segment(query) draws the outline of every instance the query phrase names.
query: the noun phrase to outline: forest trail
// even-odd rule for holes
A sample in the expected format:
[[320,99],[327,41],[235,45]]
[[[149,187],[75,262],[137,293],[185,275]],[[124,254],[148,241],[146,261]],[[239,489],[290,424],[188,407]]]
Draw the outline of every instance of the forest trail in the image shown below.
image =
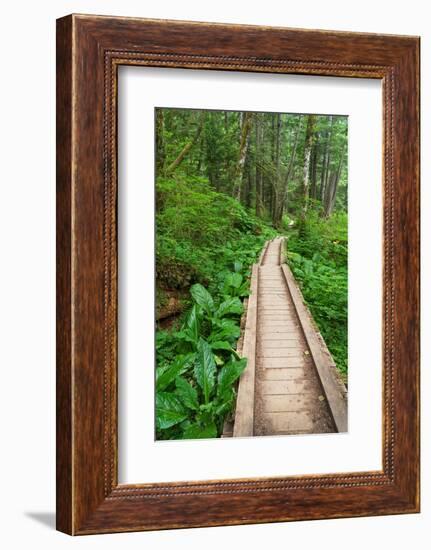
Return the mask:
[[288,266],[281,264],[283,238],[276,238],[268,243],[261,256],[260,263],[254,266],[244,339],[243,356],[248,358],[248,365],[239,383],[237,405],[232,436],[251,436],[322,433],[331,433],[347,430],[347,408],[344,387],[337,376],[334,363],[319,332],[316,328]]

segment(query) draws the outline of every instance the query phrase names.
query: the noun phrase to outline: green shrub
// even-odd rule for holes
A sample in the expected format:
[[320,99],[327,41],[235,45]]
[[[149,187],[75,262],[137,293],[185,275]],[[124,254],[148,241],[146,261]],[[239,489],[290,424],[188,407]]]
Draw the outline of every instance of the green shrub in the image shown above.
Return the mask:
[[156,377],[156,427],[158,439],[180,439],[212,438],[221,435],[225,417],[233,408],[236,396],[234,385],[246,366],[246,359],[240,358],[234,349],[236,340],[240,334],[239,321],[243,308],[240,298],[228,291],[240,288],[243,276],[235,271],[238,285],[226,284],[225,291],[218,301],[199,283],[190,288],[193,304],[179,331],[170,333],[158,331],[156,341],[157,360]]
[[338,368],[343,374],[347,374],[347,330],[348,308],[347,259],[348,248],[347,243],[347,213],[336,213],[328,219],[323,219],[314,212],[310,212],[305,220],[300,223],[296,231],[289,237],[287,255],[289,264],[295,277],[299,282],[305,300],[309,306],[312,314],[333,356]]

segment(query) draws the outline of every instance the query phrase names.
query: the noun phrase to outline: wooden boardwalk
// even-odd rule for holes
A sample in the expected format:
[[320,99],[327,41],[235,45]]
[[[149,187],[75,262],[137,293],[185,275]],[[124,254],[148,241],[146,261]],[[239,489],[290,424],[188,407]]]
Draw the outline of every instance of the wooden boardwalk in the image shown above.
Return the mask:
[[283,238],[279,238],[267,243],[258,265],[253,267],[250,299],[248,303],[246,325],[242,355],[248,358],[248,365],[240,380],[233,432],[233,436],[252,436],[296,434],[329,433],[347,430],[347,402],[345,389],[337,375],[333,360],[316,328],[290,270],[281,260]]

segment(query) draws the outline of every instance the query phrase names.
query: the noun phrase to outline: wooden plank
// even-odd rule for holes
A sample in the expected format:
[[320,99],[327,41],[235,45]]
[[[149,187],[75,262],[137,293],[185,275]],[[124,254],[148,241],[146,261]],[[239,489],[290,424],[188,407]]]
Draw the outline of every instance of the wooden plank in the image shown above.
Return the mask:
[[291,349],[297,349],[303,344],[299,338],[294,338],[290,340],[267,340],[261,341],[263,340],[258,339],[258,347],[257,345],[258,352],[259,356],[261,351],[272,349],[286,348]]
[[294,322],[290,318],[284,319],[279,318],[270,316],[258,316],[259,320],[259,324],[262,325],[262,328],[269,328],[273,324],[278,328],[285,328],[289,329],[291,327],[296,328]]
[[261,289],[259,291],[259,297],[274,296],[278,296],[280,295],[287,298],[288,294],[287,289],[284,287],[276,288],[267,286],[269,287]]
[[262,327],[259,331],[259,337],[269,338],[269,337],[277,339],[283,339],[284,337],[295,336],[302,336],[302,331],[298,324],[291,323],[287,326],[281,327],[275,327],[271,330],[268,326]]
[[307,354],[303,352],[306,350],[299,348],[301,349],[295,348],[297,349],[287,348],[275,348],[277,349],[271,348],[273,349],[259,349],[257,355],[258,357],[273,358],[296,357],[302,357]]
[[263,368],[259,370],[259,378],[266,381],[283,381],[309,378],[313,376],[313,373],[311,369],[304,366],[303,367],[283,368]]
[[256,351],[257,311],[258,279],[258,267],[255,263],[252,268],[252,273],[250,289],[251,290],[248,302],[247,316],[242,353],[242,356],[247,358],[247,366],[240,378],[238,388],[233,435],[235,437],[243,437],[252,436],[254,432],[254,412],[255,390],[255,373]]
[[288,329],[279,327],[279,330],[272,330],[267,328],[263,330],[259,331],[259,336],[262,337],[268,337],[268,336],[279,339],[281,338],[298,335],[298,327],[294,326],[292,326]]
[[271,241],[267,241],[263,248],[258,261],[258,266],[260,266],[261,265],[267,251],[269,245]]
[[263,397],[262,402],[262,412],[283,412],[308,410],[316,404],[316,398],[311,394],[300,395],[298,394],[288,394],[284,395],[268,395]]
[[297,322],[296,317],[293,313],[293,310],[289,309],[271,309],[266,307],[266,308],[259,307],[258,316],[259,318],[267,316],[278,316],[276,315],[283,316],[288,316],[293,322]]
[[281,304],[284,304],[288,297],[287,294],[281,299],[278,297],[271,296],[265,295],[267,296],[260,296],[260,301],[259,301],[262,306],[270,307],[274,307],[281,306]]
[[295,312],[294,307],[287,303],[283,303],[265,304],[259,303],[259,311],[263,310],[272,311],[291,312]]
[[297,394],[314,393],[316,389],[316,384],[308,379],[296,379],[298,380],[278,381],[268,381],[262,380],[260,383],[262,394],[263,395]]
[[302,411],[300,412],[292,412],[270,413],[262,413],[262,419],[268,433],[272,433],[275,434],[279,432],[284,432],[293,430],[299,432],[309,432],[313,430],[314,423],[311,414],[307,412]]
[[303,335],[301,331],[295,327],[290,330],[284,331],[284,335],[280,332],[272,333],[267,332],[262,334],[259,330],[258,336],[258,340],[265,341],[282,341],[301,340]]
[[279,316],[268,315],[266,316],[259,315],[258,318],[260,322],[260,324],[267,327],[271,326],[272,323],[277,324],[276,326],[280,327],[281,326],[290,327],[295,326],[295,323],[290,317],[282,318]]
[[291,321],[290,322],[276,321],[270,321],[262,319],[260,324],[263,332],[271,330],[274,330],[274,332],[287,331],[298,328],[298,325]]
[[317,336],[317,330],[313,323],[310,313],[305,305],[300,291],[288,266],[283,264],[282,270],[300,321],[312,357],[329,406],[330,411],[338,432],[347,432],[348,426],[346,392],[336,375],[335,368],[335,364],[322,338]]
[[295,318],[293,314],[294,309],[290,309],[286,308],[283,310],[267,311],[269,310],[260,311],[260,307],[259,310],[259,318],[264,319],[268,318],[277,320],[277,318],[279,318],[278,320],[294,320]]
[[262,368],[294,368],[312,365],[312,361],[310,357],[303,357],[273,358],[267,357],[258,357],[257,362],[258,366]]
[[[248,305],[248,298],[245,298],[243,302],[243,313],[240,320],[241,334],[237,342],[236,348],[236,352],[242,357],[242,353],[244,341],[244,335],[247,317]],[[233,433],[234,417],[233,420],[230,416],[225,419],[223,428],[223,432],[221,437],[233,437]],[[235,389],[238,389],[239,380]]]
[[258,336],[257,340],[259,344],[260,343],[265,343],[269,345],[270,348],[274,343],[274,345],[278,345],[280,341],[287,343],[300,341],[300,336],[299,334],[289,333],[289,336],[281,338],[276,336],[271,335],[267,336]]

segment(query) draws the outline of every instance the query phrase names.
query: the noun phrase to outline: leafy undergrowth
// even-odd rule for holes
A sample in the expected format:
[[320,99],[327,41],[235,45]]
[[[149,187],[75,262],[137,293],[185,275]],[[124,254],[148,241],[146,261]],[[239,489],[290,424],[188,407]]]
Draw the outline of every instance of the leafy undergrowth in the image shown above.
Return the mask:
[[347,375],[347,324],[348,302],[347,263],[347,213],[336,213],[328,219],[323,219],[316,214],[310,213],[305,221],[289,236],[287,257],[289,264],[295,277],[299,283],[304,297],[332,355],[340,372],[345,379]]
[[156,439],[182,439],[213,438],[221,435],[225,418],[232,412],[235,402],[235,384],[246,365],[246,360],[239,358],[235,350],[237,340],[240,334],[240,320],[243,309],[242,301],[249,293],[250,270],[266,240],[274,236],[276,232],[251,214],[233,198],[212,190],[206,181],[200,178],[178,178],[174,180],[162,179],[157,180],[157,210],[156,269],[158,296],[168,289],[182,289],[190,294],[189,303],[177,326],[171,330],[156,330]]

